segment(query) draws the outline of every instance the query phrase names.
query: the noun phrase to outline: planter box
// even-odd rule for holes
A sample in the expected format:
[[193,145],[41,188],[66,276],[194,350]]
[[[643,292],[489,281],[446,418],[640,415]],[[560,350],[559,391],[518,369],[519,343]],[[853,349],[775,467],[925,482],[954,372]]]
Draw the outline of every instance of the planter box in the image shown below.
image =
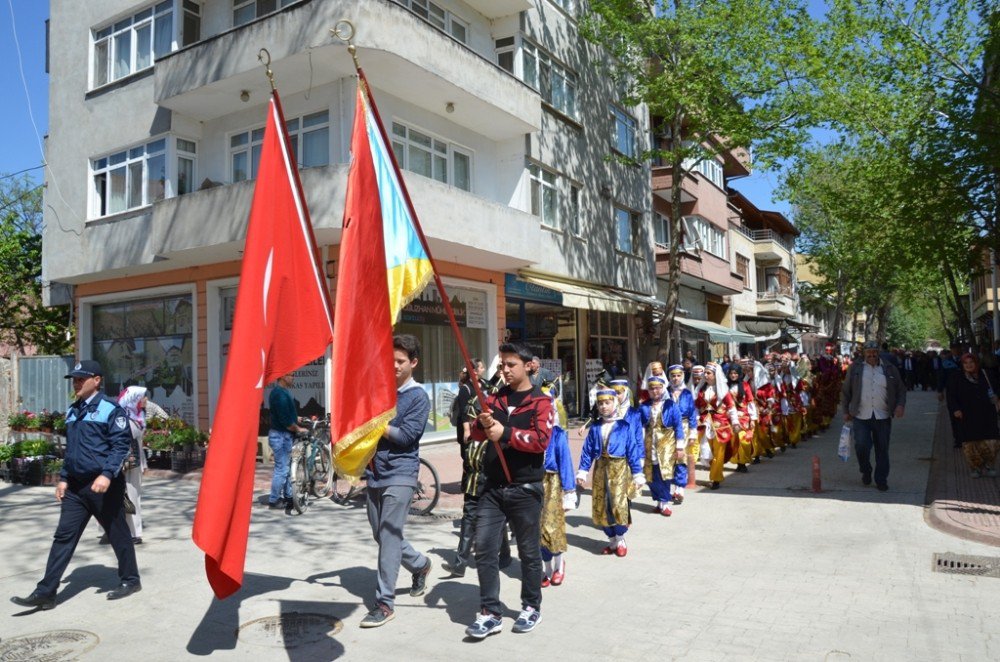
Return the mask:
[[172,464],[170,451],[152,450],[148,458],[147,463],[148,468],[155,469],[171,469]]
[[22,483],[25,485],[30,485],[35,486],[43,484],[44,468],[42,461],[36,460],[32,460],[26,464],[22,478]]

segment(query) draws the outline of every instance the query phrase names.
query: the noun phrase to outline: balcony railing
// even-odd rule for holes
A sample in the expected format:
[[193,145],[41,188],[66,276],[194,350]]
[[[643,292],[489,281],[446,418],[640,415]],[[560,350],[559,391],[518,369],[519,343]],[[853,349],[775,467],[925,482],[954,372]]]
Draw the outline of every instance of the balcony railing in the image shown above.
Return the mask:
[[794,251],[794,243],[786,239],[779,233],[770,229],[766,229],[754,230],[742,225],[735,225],[735,229],[742,234],[753,241],[758,242],[774,242],[780,245],[790,252]]
[[793,298],[793,293],[791,288],[781,288],[777,290],[762,291],[757,293],[757,300],[778,300],[786,298]]

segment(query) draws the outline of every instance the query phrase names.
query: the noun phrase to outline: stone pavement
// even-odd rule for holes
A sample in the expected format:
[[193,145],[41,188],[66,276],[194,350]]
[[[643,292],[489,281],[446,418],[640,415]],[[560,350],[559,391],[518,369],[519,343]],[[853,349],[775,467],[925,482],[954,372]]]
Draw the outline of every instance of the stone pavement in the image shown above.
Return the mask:
[[[516,561],[501,581],[507,608],[504,632],[481,642],[465,641],[463,631],[478,607],[476,576],[448,580],[436,569],[423,598],[408,597],[409,575],[401,574],[396,620],[376,630],[358,628],[374,589],[376,550],[362,509],[321,501],[300,517],[254,507],[244,589],[226,602],[214,600],[203,576],[202,556],[189,539],[198,482],[190,480],[150,480],[144,498],[148,527],[138,552],[145,590],[119,603],[108,603],[101,594],[116,584],[111,549],[98,546],[96,525],[87,531],[66,576],[56,610],[32,613],[0,601],[0,659],[118,659],[177,660],[211,656],[223,660],[519,659],[808,660],[1000,660],[1000,584],[993,578],[931,572],[934,552],[995,555],[995,548],[935,531],[922,521],[937,404],[932,394],[915,393],[904,419],[894,422],[889,493],[862,486],[855,461],[841,463],[836,456],[837,428],[727,480],[720,491],[696,490],[670,519],[653,514],[648,498],[636,502],[627,558],[602,557],[603,536],[590,523],[588,494],[568,517],[567,583],[544,590],[543,619],[536,632],[519,636],[508,631],[519,604]],[[59,510],[49,489],[5,486],[0,491],[0,595],[28,594],[41,574]],[[453,520],[413,517],[407,525],[407,537],[437,563],[450,558],[458,536]],[[810,492],[812,455],[821,458],[824,492]],[[428,455],[449,452],[446,447],[427,449]]]
[[1000,480],[986,476],[974,480],[961,450],[954,448],[952,432],[946,407],[942,404],[938,413],[935,430],[934,459],[927,491],[927,520],[930,525],[942,531],[964,538],[1000,547]]

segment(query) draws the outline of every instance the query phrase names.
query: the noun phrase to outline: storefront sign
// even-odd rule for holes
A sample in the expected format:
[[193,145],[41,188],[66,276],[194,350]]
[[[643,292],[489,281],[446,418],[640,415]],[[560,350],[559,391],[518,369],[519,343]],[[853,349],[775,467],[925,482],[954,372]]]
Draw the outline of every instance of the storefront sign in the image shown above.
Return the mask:
[[596,383],[599,375],[605,369],[601,359],[597,359],[587,358],[585,364],[587,383],[588,387]]
[[515,298],[553,304],[562,305],[562,294],[554,290],[518,279],[516,275],[510,274],[505,274],[505,294],[506,298]]
[[[458,327],[485,329],[487,324],[487,297],[486,292],[449,286],[446,291],[450,297],[450,301]],[[449,326],[449,321],[445,307],[436,288],[427,287],[421,296],[413,301],[401,311],[400,322],[410,324]]]

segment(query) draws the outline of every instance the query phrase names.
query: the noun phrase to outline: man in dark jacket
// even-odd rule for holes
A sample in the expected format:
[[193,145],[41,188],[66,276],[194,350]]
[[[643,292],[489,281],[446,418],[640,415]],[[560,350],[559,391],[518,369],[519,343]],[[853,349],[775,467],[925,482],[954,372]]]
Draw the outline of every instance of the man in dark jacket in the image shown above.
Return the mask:
[[51,610],[56,604],[55,596],[62,576],[91,517],[96,517],[108,536],[118,561],[119,586],[107,593],[108,600],[118,600],[141,590],[134,545],[124,515],[125,480],[121,470],[130,450],[132,435],[126,412],[113,400],[100,393],[103,371],[98,361],[80,361],[65,378],[71,379],[77,400],[67,410],[66,450],[64,463],[54,495],[61,504],[60,517],[46,566],[45,575],[28,598],[12,597],[14,604]]
[[521,567],[521,596],[522,610],[513,627],[514,632],[530,632],[540,620],[542,565],[540,546],[540,522],[543,493],[544,457],[554,423],[555,412],[551,399],[529,381],[528,365],[532,360],[532,353],[522,345],[506,343],[500,346],[501,368],[506,385],[489,398],[470,434],[473,440],[488,440],[484,463],[486,486],[478,504],[475,544],[475,556],[480,587],[481,610],[475,622],[465,630],[473,638],[484,638],[502,629],[499,575],[500,536],[505,522],[509,522],[516,540]]
[[888,491],[887,477],[890,468],[888,451],[892,417],[899,418],[903,417],[907,390],[899,372],[894,364],[880,357],[878,344],[873,341],[865,342],[863,353],[864,360],[852,363],[845,378],[842,390],[842,402],[845,422],[853,422],[853,432],[856,452],[863,483],[868,486],[872,480],[871,452],[874,446],[875,457],[874,480],[879,491]]
[[365,473],[367,484],[367,512],[374,539],[378,544],[378,578],[375,606],[363,619],[360,626],[364,628],[378,627],[393,619],[396,582],[401,564],[412,574],[411,597],[420,597],[426,590],[426,581],[431,569],[431,560],[415,550],[404,537],[403,530],[417,483],[419,468],[419,442],[423,435],[430,410],[430,401],[422,386],[413,379],[412,374],[418,363],[421,349],[419,341],[413,334],[394,335],[394,360],[397,388],[397,414],[390,422],[378,444],[375,454]]

